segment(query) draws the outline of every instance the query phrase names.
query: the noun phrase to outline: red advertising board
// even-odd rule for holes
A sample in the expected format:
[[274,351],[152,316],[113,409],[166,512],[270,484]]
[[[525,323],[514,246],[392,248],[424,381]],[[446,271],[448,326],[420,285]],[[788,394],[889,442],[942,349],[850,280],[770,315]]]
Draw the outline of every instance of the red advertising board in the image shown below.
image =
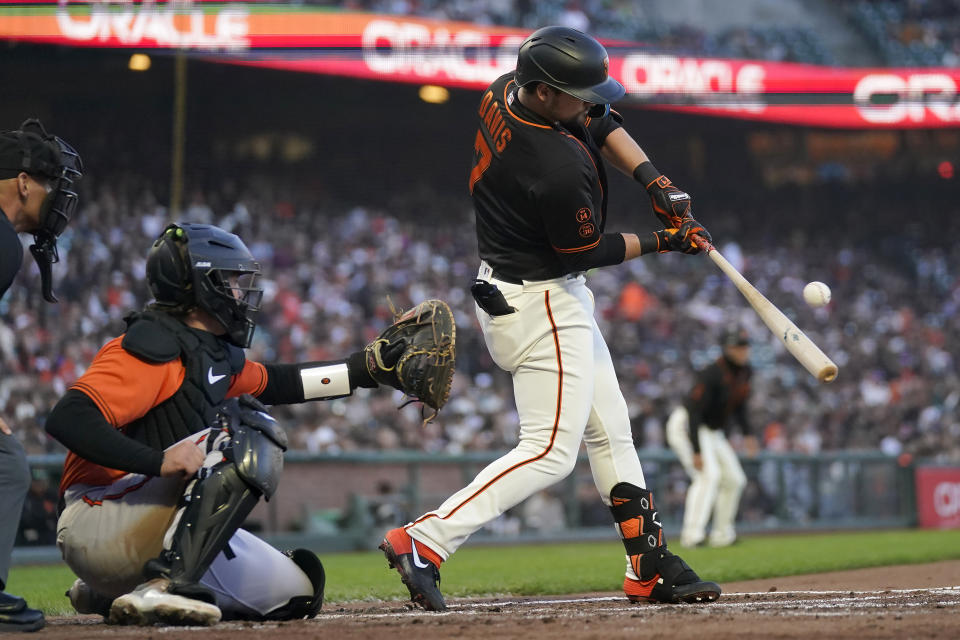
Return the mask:
[[943,529],[960,528],[960,467],[918,467],[916,471],[916,492],[919,526],[926,528],[934,528]]
[[[530,31],[404,16],[340,12],[317,7],[256,3],[180,3],[115,1],[14,3],[0,0],[0,39],[89,47],[183,49],[202,57],[228,63],[392,81],[482,89],[497,76],[514,68],[517,46]],[[606,42],[610,56],[610,73],[628,89],[624,103],[675,111],[822,127],[861,128],[936,128],[960,126],[960,68],[848,68],[741,60],[687,57],[659,54],[637,43]]]

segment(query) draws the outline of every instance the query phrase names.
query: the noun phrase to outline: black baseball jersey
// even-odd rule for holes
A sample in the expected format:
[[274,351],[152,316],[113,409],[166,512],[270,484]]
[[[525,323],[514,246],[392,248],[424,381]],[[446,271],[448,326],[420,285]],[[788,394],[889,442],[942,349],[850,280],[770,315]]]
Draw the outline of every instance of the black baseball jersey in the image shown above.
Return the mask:
[[698,373],[696,382],[686,402],[688,412],[692,443],[695,451],[699,451],[699,443],[696,434],[700,425],[704,424],[710,428],[728,433],[732,416],[737,419],[745,436],[751,432],[746,413],[746,406],[750,388],[750,379],[752,371],[749,366],[740,366],[722,356]]
[[522,105],[517,95],[518,88],[512,72],[495,80],[484,93],[479,106],[480,125],[475,140],[475,156],[469,184],[475,208],[479,255],[493,267],[494,273],[511,279],[544,280],[591,268],[621,263],[624,258],[625,244],[620,234],[605,234],[607,199],[607,177],[599,149],[609,133],[620,127],[616,113],[583,124],[550,122]]
[[0,208],[0,300],[11,285],[22,264],[23,258],[23,249],[18,236],[12,224],[4,212]]

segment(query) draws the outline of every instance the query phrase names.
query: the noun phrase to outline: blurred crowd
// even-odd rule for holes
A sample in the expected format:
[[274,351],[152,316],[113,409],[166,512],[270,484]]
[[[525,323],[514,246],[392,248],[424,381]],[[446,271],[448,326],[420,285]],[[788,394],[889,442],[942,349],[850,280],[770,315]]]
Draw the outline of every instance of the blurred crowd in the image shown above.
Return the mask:
[[[820,345],[841,367],[834,384],[818,385],[766,329],[729,281],[706,258],[660,254],[587,274],[596,297],[597,317],[611,349],[631,413],[637,446],[663,447],[662,422],[691,386],[694,371],[718,356],[717,336],[734,323],[750,331],[756,376],[749,414],[756,434],[770,451],[813,453],[837,449],[882,450],[886,453],[960,462],[960,383],[956,347],[960,342],[960,255],[943,238],[955,237],[957,223],[949,204],[930,212],[931,221],[903,221],[903,205],[880,187],[854,192],[854,186],[804,187],[801,192],[761,190],[728,210],[702,215],[725,256]],[[517,423],[509,376],[495,367],[487,355],[468,290],[478,266],[469,200],[423,191],[398,196],[387,211],[351,203],[313,203],[308,188],[264,175],[192,195],[180,220],[215,223],[242,236],[263,266],[264,303],[250,359],[283,362],[339,359],[362,347],[390,322],[392,313],[434,296],[448,301],[457,315],[457,372],[451,401],[436,420],[424,426],[416,404],[398,410],[403,398],[391,390],[361,390],[346,399],[275,408],[275,415],[288,430],[293,447],[314,452],[409,449],[443,452],[502,450],[516,443]],[[45,305],[38,293],[38,276],[31,260],[0,304],[0,412],[33,454],[63,451],[42,429],[46,413],[107,340],[123,331],[123,316],[149,301],[143,274],[147,249],[171,216],[144,178],[120,174],[85,182],[80,215],[61,239],[61,262],[54,267],[60,304]],[[808,280],[821,280],[833,288],[833,303],[817,311],[804,305],[800,291]],[[629,229],[622,215],[613,211],[610,229]],[[757,212],[746,224],[743,211]]]
[[334,3],[322,1],[318,4],[336,4],[345,10],[401,15],[414,15],[442,20],[463,21],[483,25],[513,26],[533,29],[552,24],[568,26],[601,38],[642,44],[654,51],[688,55],[741,58],[828,64],[832,62],[832,56],[814,30],[800,25],[783,26],[759,25],[708,30],[678,21],[664,20],[650,2],[617,0],[460,0],[449,2],[443,0],[343,0]]
[[955,67],[960,66],[960,3],[956,0],[845,0],[847,13],[854,24],[881,55],[886,64],[897,66],[936,66]]

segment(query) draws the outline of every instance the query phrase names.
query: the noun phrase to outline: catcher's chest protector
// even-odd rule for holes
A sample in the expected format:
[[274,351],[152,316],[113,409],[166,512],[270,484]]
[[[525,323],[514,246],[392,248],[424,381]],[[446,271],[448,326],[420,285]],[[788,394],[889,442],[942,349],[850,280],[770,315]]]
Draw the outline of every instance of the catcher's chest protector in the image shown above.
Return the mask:
[[184,365],[185,373],[182,385],[172,396],[154,407],[141,418],[129,424],[126,429],[127,435],[156,449],[163,450],[190,435],[210,426],[229,389],[232,377],[242,371],[246,360],[243,350],[208,332],[194,329],[163,313],[149,311],[128,317],[128,330],[121,344],[124,349],[142,360],[159,363],[180,359]]

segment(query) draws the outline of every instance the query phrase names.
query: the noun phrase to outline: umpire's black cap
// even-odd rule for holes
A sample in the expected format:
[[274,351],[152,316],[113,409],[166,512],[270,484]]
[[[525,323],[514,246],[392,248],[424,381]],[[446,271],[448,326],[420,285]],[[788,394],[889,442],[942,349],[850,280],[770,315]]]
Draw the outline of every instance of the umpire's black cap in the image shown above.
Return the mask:
[[21,124],[20,129],[0,132],[0,179],[10,179],[22,172],[32,175],[41,175],[53,179],[61,175],[61,161],[59,147],[48,134],[38,119],[28,119]]
[[596,104],[609,104],[623,97],[625,89],[617,80],[609,76],[609,59],[605,48],[596,40],[583,32],[563,26],[548,26],[535,31],[522,43],[519,49],[516,72],[517,83],[520,87],[539,81],[582,100]]

